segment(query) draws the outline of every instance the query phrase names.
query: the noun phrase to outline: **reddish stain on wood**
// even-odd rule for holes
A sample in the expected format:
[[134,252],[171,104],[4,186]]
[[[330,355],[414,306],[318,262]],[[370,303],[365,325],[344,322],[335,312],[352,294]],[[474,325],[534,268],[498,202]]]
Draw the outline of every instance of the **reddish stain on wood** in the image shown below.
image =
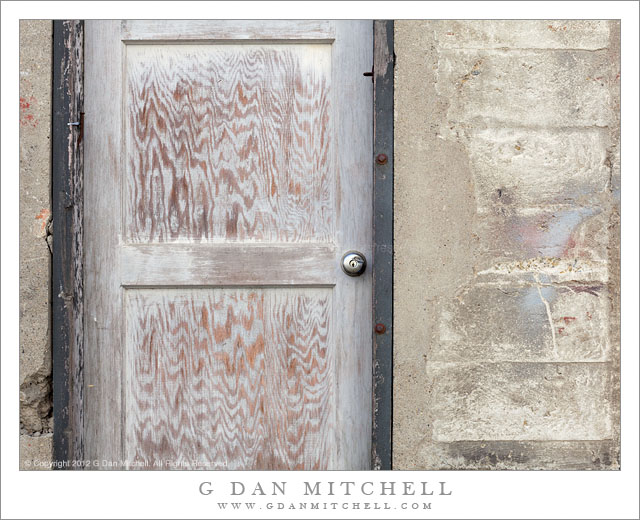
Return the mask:
[[[370,86],[349,80],[353,71],[367,70],[370,22],[341,23],[334,43],[249,40],[237,43],[215,37],[209,27],[197,44],[155,33],[122,50],[122,22],[91,22],[87,83],[93,109],[87,110],[88,170],[101,173],[89,177],[88,200],[102,211],[87,212],[93,243],[87,277],[88,373],[99,382],[86,406],[89,455],[133,462],[171,460],[192,467],[243,469],[368,468],[371,419],[370,296],[370,280],[336,280],[336,250],[370,244],[371,183]],[[179,31],[192,38],[195,20]],[[334,199],[344,198],[341,220]]]
[[204,468],[237,469],[325,469],[329,459],[333,433],[334,355],[330,333],[331,295],[328,289],[291,290],[283,289],[177,289],[161,293],[151,290],[136,291],[127,296],[127,355],[128,373],[126,450],[130,460],[139,465],[161,460],[182,462],[193,468],[196,460]]
[[128,52],[127,91],[129,114],[126,143],[128,171],[125,198],[128,240],[132,242],[167,242],[178,238],[277,241],[330,240],[333,236],[333,174],[330,170],[330,135],[329,69],[308,63],[315,58],[304,53],[329,53],[329,46],[317,46],[311,51],[300,46],[274,46],[232,45],[183,47],[185,46],[132,46]]

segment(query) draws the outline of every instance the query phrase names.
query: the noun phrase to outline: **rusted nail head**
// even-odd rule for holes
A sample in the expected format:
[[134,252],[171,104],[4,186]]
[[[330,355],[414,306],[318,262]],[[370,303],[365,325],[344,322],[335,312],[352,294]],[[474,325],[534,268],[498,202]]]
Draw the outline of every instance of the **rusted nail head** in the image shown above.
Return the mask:
[[376,333],[381,334],[385,333],[386,329],[385,325],[381,323],[377,323],[374,328],[374,329]]
[[388,159],[386,155],[384,154],[378,154],[376,157],[376,162],[381,165],[386,164]]

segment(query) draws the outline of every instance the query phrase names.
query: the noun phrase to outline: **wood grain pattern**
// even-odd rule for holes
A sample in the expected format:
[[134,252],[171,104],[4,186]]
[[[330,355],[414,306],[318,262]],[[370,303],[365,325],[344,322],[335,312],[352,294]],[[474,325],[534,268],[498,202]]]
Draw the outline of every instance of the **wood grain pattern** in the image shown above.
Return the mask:
[[[141,462],[167,458],[182,467],[272,468],[369,469],[370,460],[371,414],[371,273],[353,279],[340,272],[339,259],[346,250],[358,249],[371,259],[372,104],[371,81],[361,73],[372,68],[371,21],[322,21],[336,39],[331,43],[310,43],[274,30],[272,37],[235,44],[214,39],[221,32],[202,33],[204,25],[156,21],[137,26],[145,36],[131,45],[128,21],[88,21],[85,126],[86,201],[85,340],[86,349],[85,406],[86,456],[91,459]],[[178,29],[194,42],[166,42]],[[255,22],[248,22],[245,37],[257,28]]]
[[[373,24],[369,21],[335,21],[336,41],[332,56],[332,78],[345,78],[335,84],[333,98],[337,109],[335,131],[338,191],[336,213],[337,224],[336,243],[339,251],[360,250],[368,259],[372,259],[372,180],[373,176],[372,119],[372,85],[370,79],[363,76],[353,77],[353,71],[371,71]],[[341,467],[356,470],[370,469],[372,413],[372,285],[371,270],[367,269],[363,275],[357,278],[342,277],[336,286],[333,297],[340,305],[334,317],[336,334],[336,374],[340,401],[337,406],[337,432],[336,447]]]
[[73,42],[69,42],[73,49],[73,57],[76,67],[70,76],[73,83],[72,89],[75,93],[76,103],[75,110],[70,111],[71,120],[80,122],[79,134],[75,139],[75,147],[69,142],[69,160],[73,161],[72,189],[73,197],[73,215],[72,219],[73,239],[73,262],[74,296],[73,302],[74,332],[70,369],[72,373],[72,392],[70,424],[74,436],[66,434],[73,446],[71,453],[74,459],[81,461],[84,457],[83,413],[84,393],[84,249],[84,141],[83,136],[84,92],[84,21],[75,21]]
[[126,454],[133,467],[163,469],[162,461],[170,460],[183,469],[325,469],[329,462],[333,444],[334,356],[330,334],[331,291],[327,289],[298,290],[278,289],[127,290],[126,302],[127,328],[127,382]]
[[330,170],[331,147],[329,87],[330,71],[330,45],[227,45],[138,45],[127,48],[127,162],[125,212],[127,238],[132,242],[190,240],[330,241],[333,233],[334,216]]
[[85,190],[84,218],[85,224],[84,347],[84,404],[85,458],[91,460],[122,461],[122,387],[123,337],[122,294],[118,256],[118,247],[121,231],[119,209],[121,204],[122,138],[121,112],[122,100],[122,60],[123,46],[119,37],[119,21],[86,20],[85,25],[85,118],[84,122],[85,166],[84,186]]

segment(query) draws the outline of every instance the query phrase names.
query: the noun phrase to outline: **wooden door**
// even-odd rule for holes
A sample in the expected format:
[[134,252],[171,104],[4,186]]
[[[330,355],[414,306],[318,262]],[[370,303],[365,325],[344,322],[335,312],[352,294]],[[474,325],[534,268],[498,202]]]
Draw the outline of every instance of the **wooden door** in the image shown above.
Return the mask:
[[363,73],[372,66],[372,25],[371,21],[200,21],[87,21],[85,41],[85,381],[84,437],[86,458],[151,469],[167,467],[225,469],[367,469],[370,465],[371,421],[371,270],[357,278],[344,275],[339,260],[346,251],[356,249],[372,258],[372,83]]

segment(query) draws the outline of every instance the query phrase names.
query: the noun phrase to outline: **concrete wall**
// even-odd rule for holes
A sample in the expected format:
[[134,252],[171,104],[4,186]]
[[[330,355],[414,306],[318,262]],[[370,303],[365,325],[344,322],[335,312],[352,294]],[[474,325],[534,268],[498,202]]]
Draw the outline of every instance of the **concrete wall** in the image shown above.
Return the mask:
[[553,21],[397,21],[395,30],[396,74],[395,178],[394,469],[464,469],[614,469],[619,467],[619,52],[619,23],[604,21]]
[[20,230],[20,420],[20,449],[21,467],[26,468],[31,461],[51,458],[51,357],[49,324],[50,282],[50,152],[52,21],[23,21],[20,24],[20,212],[19,220]]

